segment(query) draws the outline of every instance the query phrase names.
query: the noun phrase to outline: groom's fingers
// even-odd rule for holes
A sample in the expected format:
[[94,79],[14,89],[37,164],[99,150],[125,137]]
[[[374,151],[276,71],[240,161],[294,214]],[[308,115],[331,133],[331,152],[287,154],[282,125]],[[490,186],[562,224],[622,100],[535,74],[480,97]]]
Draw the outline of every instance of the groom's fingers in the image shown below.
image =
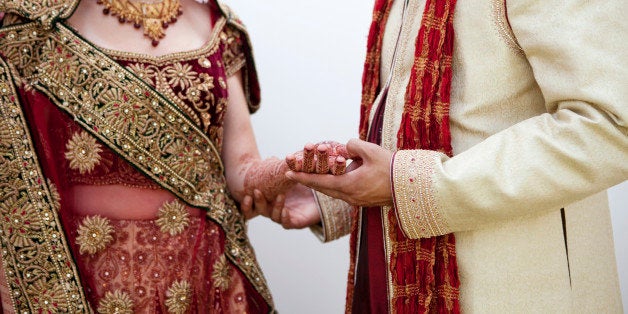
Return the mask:
[[291,179],[314,189],[320,191],[324,193],[331,191],[342,190],[342,180],[337,176],[330,175],[324,174],[310,174],[299,172],[294,172],[290,171],[286,173],[287,177]]

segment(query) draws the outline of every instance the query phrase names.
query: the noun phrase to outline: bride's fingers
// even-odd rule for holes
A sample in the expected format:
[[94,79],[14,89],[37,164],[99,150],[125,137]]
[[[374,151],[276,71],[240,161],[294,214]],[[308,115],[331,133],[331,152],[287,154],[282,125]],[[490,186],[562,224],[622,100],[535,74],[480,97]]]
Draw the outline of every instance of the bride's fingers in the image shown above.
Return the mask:
[[297,168],[297,160],[295,155],[293,154],[287,155],[285,160],[290,170],[294,171],[298,171]]
[[316,150],[316,173],[321,174],[327,174],[329,170],[329,165],[328,161],[329,157],[328,146],[325,144],[321,145],[319,145]]
[[334,163],[330,172],[334,175],[341,175],[345,173],[346,171],[346,160],[343,156],[339,156],[335,158]]
[[256,216],[256,215],[253,209],[253,199],[250,195],[246,195],[243,199],[240,205],[241,205],[241,209],[242,213],[246,220],[248,220]]
[[256,189],[255,189],[253,195],[254,193],[255,210],[257,213],[267,217],[270,215],[270,210],[268,207],[267,202],[263,194],[260,190]]
[[311,173],[315,171],[315,159],[314,161],[315,151],[314,153],[315,148],[314,144],[309,143],[305,145],[303,153],[303,167],[302,171],[307,173]]
[[280,224],[282,223],[281,218],[282,210],[284,206],[285,201],[285,197],[283,194],[278,196],[274,204],[270,217],[273,221]]

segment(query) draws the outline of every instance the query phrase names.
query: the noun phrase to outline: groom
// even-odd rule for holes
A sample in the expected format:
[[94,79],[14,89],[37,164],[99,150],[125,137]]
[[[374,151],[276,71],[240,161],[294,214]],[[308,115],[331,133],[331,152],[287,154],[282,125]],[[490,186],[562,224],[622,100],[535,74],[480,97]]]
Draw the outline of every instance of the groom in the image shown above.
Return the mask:
[[327,242],[351,232],[351,262],[346,312],[364,313],[375,312],[621,312],[610,219],[605,189],[628,179],[628,111],[625,104],[628,94],[626,74],[628,22],[621,17],[628,7],[623,0],[532,1],[376,0],[364,71],[359,139],[346,143],[347,157],[353,160],[345,175],[313,174],[324,166],[302,167],[318,160],[305,153],[291,160],[295,165],[287,176],[316,190],[317,211],[311,206],[277,208],[268,215],[287,228],[314,227]]

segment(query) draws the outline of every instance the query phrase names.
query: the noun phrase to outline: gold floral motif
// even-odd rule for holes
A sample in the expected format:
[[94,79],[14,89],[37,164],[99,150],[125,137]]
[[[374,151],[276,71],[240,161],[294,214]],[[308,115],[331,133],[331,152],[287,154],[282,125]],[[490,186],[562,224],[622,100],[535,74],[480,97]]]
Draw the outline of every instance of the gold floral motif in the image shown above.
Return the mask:
[[58,211],[60,208],[60,203],[61,197],[56,187],[52,182],[52,181],[48,179],[47,181],[50,192],[51,200],[51,205],[53,205],[54,209]]
[[70,161],[69,166],[72,169],[77,170],[82,174],[88,173],[92,171],[98,163],[100,163],[101,158],[100,154],[102,151],[101,145],[95,141],[97,140],[84,131],[79,131],[73,135],[66,145],[66,149],[65,158]]
[[228,262],[225,255],[221,255],[218,259],[213,266],[213,270],[211,276],[215,287],[216,287],[222,291],[226,291],[229,287],[231,283],[231,270]]
[[181,314],[186,312],[190,306],[191,296],[191,290],[190,285],[187,281],[183,280],[181,281],[175,281],[167,291],[166,294],[167,298],[165,302],[169,313],[177,314]]
[[66,298],[62,285],[58,282],[54,283],[48,282],[44,279],[40,279],[33,284],[28,285],[28,294],[35,296],[33,299],[33,309],[39,313],[58,313],[67,311],[68,304]]
[[9,236],[9,240],[15,247],[26,247],[34,245],[34,243],[31,237],[37,231],[41,229],[42,225],[41,219],[32,205],[25,197],[18,198],[15,194],[7,199],[5,199],[0,203],[0,207],[6,230]]
[[159,226],[162,232],[167,233],[173,236],[177,235],[184,231],[189,224],[189,214],[184,205],[176,200],[164,203],[160,209],[159,208],[158,218],[156,221],[157,226]]
[[[210,171],[210,165],[200,158],[199,158],[202,152],[194,147],[187,145],[182,141],[177,140],[167,147],[165,151],[175,157],[172,158],[171,165],[172,169],[186,176],[197,176],[198,179],[204,178],[204,175]],[[193,164],[192,160],[197,160],[197,162]]]
[[112,234],[114,230],[108,219],[98,216],[88,216],[83,219],[78,229],[78,236],[76,239],[77,244],[80,246],[79,251],[80,254],[88,254],[92,255],[106,248],[106,247],[113,239]]
[[115,290],[114,292],[108,291],[105,295],[100,301],[97,311],[101,314],[129,314],[133,313],[133,302],[129,295],[125,292],[120,290]]
[[125,92],[118,89],[109,89],[102,95],[103,107],[103,115],[107,124],[118,132],[122,132],[127,134],[134,129],[145,129],[149,120],[147,111],[144,109],[142,104],[133,99]]
[[167,67],[165,71],[168,79],[168,84],[174,87],[179,87],[182,89],[186,88],[197,82],[198,73],[192,70],[192,66],[189,64],[185,64],[180,62],[172,63],[172,66]]

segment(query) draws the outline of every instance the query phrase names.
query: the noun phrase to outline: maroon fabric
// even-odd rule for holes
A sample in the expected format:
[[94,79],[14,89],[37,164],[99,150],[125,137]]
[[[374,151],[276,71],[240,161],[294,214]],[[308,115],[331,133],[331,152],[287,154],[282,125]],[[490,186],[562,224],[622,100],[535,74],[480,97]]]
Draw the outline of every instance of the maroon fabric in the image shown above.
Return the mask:
[[[354,292],[352,311],[356,313],[384,313],[388,312],[388,308],[387,283],[385,253],[383,238],[382,207],[369,207],[362,209],[361,214],[362,223],[361,227],[362,233],[359,242],[359,249]],[[384,90],[375,114],[368,137],[369,142],[377,144],[381,144],[385,104],[389,90]]]

